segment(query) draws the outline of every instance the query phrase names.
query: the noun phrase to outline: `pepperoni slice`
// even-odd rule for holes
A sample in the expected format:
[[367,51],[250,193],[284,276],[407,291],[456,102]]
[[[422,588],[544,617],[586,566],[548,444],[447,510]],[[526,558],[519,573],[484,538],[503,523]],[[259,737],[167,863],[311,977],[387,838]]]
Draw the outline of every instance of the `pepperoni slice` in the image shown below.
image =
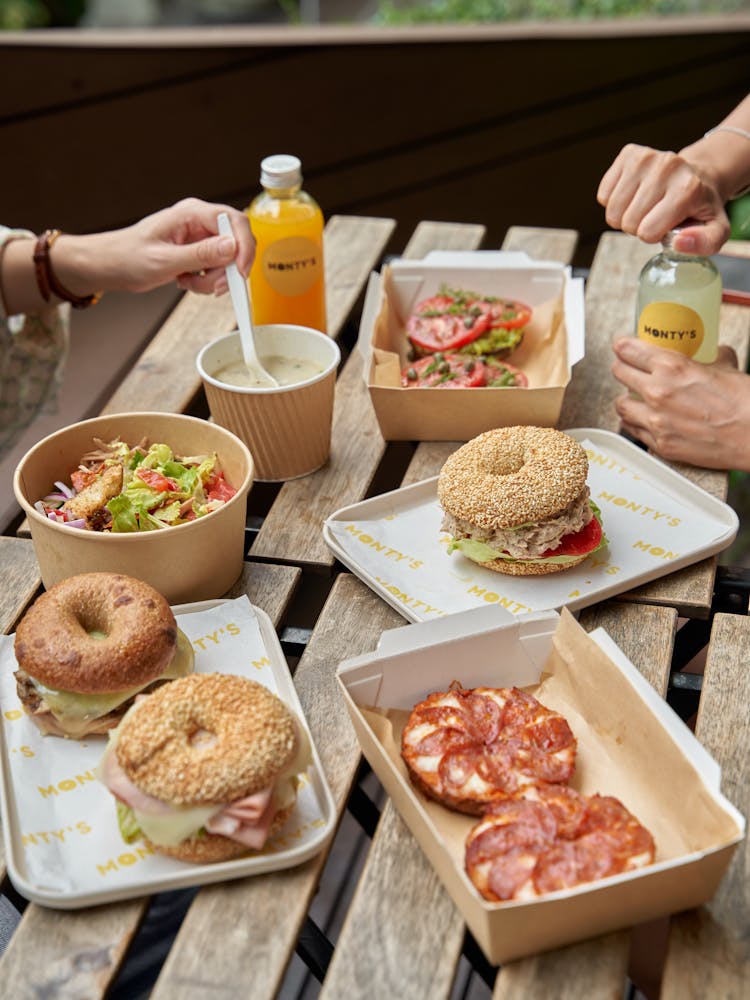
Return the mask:
[[553,716],[526,728],[527,736],[536,746],[545,751],[552,752],[567,748],[575,743],[575,738],[566,720],[561,716]]
[[536,865],[538,856],[536,851],[521,847],[514,847],[493,862],[489,873],[487,898],[497,901],[512,899],[518,891],[530,878]]
[[439,766],[439,773],[442,780],[448,785],[454,788],[461,789],[475,772],[479,752],[474,748],[463,748],[449,751],[442,756]]
[[557,823],[559,836],[565,839],[572,839],[580,834],[580,829],[586,815],[586,799],[578,792],[564,785],[552,785],[548,786],[540,786],[535,790],[539,799],[552,813]]
[[416,754],[427,756],[446,753],[454,749],[466,747],[469,742],[465,730],[446,726],[435,730],[421,739],[413,748]]
[[495,742],[499,736],[502,717],[502,710],[495,701],[485,695],[470,693],[462,697],[462,702],[468,710],[473,721],[479,730],[483,743],[490,744]]

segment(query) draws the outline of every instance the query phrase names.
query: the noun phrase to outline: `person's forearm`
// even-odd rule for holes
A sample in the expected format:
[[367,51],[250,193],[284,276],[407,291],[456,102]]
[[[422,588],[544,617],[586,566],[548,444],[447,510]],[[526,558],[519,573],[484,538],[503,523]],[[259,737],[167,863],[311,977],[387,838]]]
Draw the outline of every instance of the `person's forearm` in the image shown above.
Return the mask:
[[[60,303],[60,299],[51,293],[49,301],[45,301],[38,286],[33,258],[35,239],[19,238],[11,240],[6,246],[2,258],[2,280],[3,296],[8,314],[37,314]],[[98,237],[64,235],[57,238],[49,251],[50,264],[59,283],[72,294],[84,296],[100,290],[101,276],[95,244]]]
[[[704,137],[679,151],[703,176],[715,186],[724,201],[731,199],[750,185],[750,100],[749,94],[717,127]],[[733,132],[730,128],[737,128],[741,132]]]

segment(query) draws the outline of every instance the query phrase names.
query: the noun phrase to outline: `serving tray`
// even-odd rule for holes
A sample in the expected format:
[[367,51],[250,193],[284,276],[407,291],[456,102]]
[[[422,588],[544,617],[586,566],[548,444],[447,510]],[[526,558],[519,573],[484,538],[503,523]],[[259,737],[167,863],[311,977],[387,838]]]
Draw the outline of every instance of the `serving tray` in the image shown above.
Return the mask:
[[545,610],[578,609],[626,591],[719,552],[733,542],[739,526],[737,515],[731,508],[620,435],[593,428],[577,428],[565,432],[585,445],[589,458],[588,482],[592,499],[600,509],[608,545],[576,567],[546,576],[514,577],[488,570],[457,553],[447,554],[448,535],[441,530],[442,512],[437,500],[436,477],[339,509],[324,522],[324,539],[340,561],[411,622],[424,621],[492,603],[514,614]]
[[[321,850],[335,829],[335,805],[311,737],[312,765],[302,778],[296,808],[282,830],[259,852],[219,864],[195,865],[152,853],[142,841],[127,845],[119,834],[114,799],[95,775],[108,738],[95,736],[79,741],[43,735],[24,713],[15,690],[13,636],[5,636],[0,643],[0,805],[8,873],[16,889],[27,899],[54,908],[71,909],[186,887],[228,880],[287,868],[304,862]],[[245,675],[267,686],[288,704],[306,728],[307,724],[272,621],[244,597],[229,601],[210,601],[174,607],[179,626],[194,644],[196,672],[224,672]]]

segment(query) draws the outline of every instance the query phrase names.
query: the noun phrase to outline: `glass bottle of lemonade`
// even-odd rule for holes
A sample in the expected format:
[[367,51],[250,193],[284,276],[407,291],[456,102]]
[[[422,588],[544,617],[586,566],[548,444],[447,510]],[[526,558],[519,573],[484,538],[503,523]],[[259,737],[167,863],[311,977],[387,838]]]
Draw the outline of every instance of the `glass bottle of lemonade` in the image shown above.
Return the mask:
[[327,332],[323,252],[323,216],[320,208],[311,196],[302,189],[301,161],[295,156],[282,154],[267,157],[261,163],[261,183],[263,190],[251,203],[246,210],[256,242],[256,253],[249,280],[253,320],[255,324],[288,323],[310,327]]
[[662,251],[646,263],[639,277],[637,302],[636,333],[639,338],[686,355],[699,362],[712,363],[717,357],[720,306],[722,297],[722,284],[719,272],[709,258],[682,253],[673,249],[672,242],[677,230],[673,230],[664,237]]

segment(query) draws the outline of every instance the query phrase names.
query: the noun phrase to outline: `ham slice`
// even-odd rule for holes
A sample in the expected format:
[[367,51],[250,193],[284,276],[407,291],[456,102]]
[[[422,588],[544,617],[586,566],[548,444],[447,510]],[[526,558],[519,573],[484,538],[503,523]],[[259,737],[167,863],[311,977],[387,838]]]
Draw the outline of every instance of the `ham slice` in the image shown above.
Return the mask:
[[[264,846],[276,811],[272,801],[273,788],[269,787],[222,807],[218,806],[215,814],[209,818],[205,825],[208,832],[221,835],[241,843],[249,848],[259,850]],[[114,749],[109,747],[101,763],[101,778],[112,794],[134,810],[151,815],[169,815],[178,812],[174,807],[142,791],[130,781],[117,759]]]

